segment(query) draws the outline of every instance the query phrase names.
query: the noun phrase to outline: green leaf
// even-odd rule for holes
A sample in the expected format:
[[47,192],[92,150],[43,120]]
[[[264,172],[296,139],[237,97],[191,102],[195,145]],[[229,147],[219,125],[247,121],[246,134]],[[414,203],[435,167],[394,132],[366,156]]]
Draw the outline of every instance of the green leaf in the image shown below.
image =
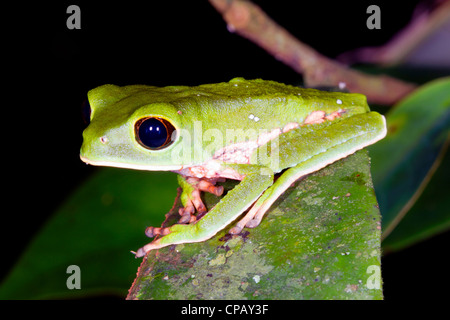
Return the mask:
[[[171,205],[176,194],[176,175],[172,173],[147,172],[109,168],[102,168],[77,190],[53,216],[32,242],[0,287],[0,299],[72,298],[106,294],[124,297],[135,275],[139,263],[130,252],[141,246],[146,239],[144,232],[146,226],[160,224],[164,219],[164,214]],[[81,276],[81,290],[69,290],[66,285],[66,280],[70,275],[65,272],[70,265],[80,266]]]
[[[222,277],[239,277],[242,271],[243,283],[223,291],[239,293],[241,297],[262,298],[268,290],[273,294],[289,279],[285,295],[294,298],[382,298],[381,290],[367,288],[366,284],[373,270],[367,273],[367,267],[380,267],[379,232],[379,215],[371,186],[365,151],[336,163],[298,183],[286,193],[259,227],[243,233],[243,237],[221,241],[216,238],[200,244],[214,249],[211,254],[218,256],[214,263],[207,260],[210,267],[216,263],[219,268],[225,258],[224,268],[234,262],[234,271]],[[102,168],[74,193],[54,215],[33,241],[0,287],[0,299],[76,298],[103,294],[125,296],[135,276],[140,260],[136,260],[129,251],[137,249],[148,241],[143,232],[147,225],[160,225],[167,208],[171,206],[176,193],[176,179],[174,174],[147,172],[109,168]],[[69,290],[66,285],[67,269],[71,265],[78,265],[81,271],[81,290]],[[198,244],[186,244],[182,252],[192,258],[195,254],[190,255],[191,250],[196,250]],[[287,278],[278,283],[273,279],[268,283],[271,274],[283,277],[282,270]],[[179,278],[186,269],[172,270],[170,280],[181,270]],[[206,201],[209,205],[217,200],[207,196]],[[191,269],[199,275],[193,285],[201,279],[197,269]],[[264,285],[265,289],[258,293],[258,286]],[[177,297],[160,294],[160,298]],[[215,277],[215,285],[222,281]],[[211,276],[204,274],[208,280]],[[266,254],[260,257],[259,252]],[[249,270],[253,263],[253,271]]]
[[[367,152],[363,150],[337,162],[297,182],[280,197],[257,228],[244,230],[239,236],[226,235],[230,226],[208,241],[167,247],[150,253],[143,261],[128,298],[133,299],[382,299],[380,272],[380,216],[371,180]],[[210,196],[205,199],[207,207],[213,205],[218,200]],[[176,215],[176,206],[170,214]]]
[[444,159],[424,191],[412,208],[404,217],[399,224],[387,238],[383,240],[383,248],[385,253],[399,250],[444,231],[450,229],[450,199],[449,195],[450,165],[450,154],[447,147]]
[[[389,235],[405,216],[424,190],[443,157],[445,147],[449,139],[450,117],[450,77],[433,81],[421,87],[394,107],[386,116],[388,128],[388,134],[386,138],[368,148],[372,159],[372,174],[376,192],[383,218],[383,239]],[[430,221],[425,212],[414,218],[415,228],[408,227],[401,232],[401,236],[396,236],[398,241],[402,237],[410,238],[409,242],[423,238],[424,234],[431,234],[431,229],[438,230]],[[433,213],[436,217],[435,221],[443,222],[442,226],[448,226],[448,209]],[[446,201],[447,196],[433,201]],[[441,188],[446,188],[446,184],[442,184]]]

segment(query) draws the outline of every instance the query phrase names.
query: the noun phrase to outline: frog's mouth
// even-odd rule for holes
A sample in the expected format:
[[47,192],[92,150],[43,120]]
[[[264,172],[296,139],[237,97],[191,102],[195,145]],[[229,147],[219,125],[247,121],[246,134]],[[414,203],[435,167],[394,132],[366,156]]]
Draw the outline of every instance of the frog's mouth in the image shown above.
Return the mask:
[[102,161],[98,161],[92,160],[80,154],[80,159],[87,164],[97,166],[102,166],[122,168],[132,169],[136,170],[159,171],[175,171],[183,169],[183,166],[177,165],[166,165],[168,166],[162,165],[146,165],[130,163],[120,162]]

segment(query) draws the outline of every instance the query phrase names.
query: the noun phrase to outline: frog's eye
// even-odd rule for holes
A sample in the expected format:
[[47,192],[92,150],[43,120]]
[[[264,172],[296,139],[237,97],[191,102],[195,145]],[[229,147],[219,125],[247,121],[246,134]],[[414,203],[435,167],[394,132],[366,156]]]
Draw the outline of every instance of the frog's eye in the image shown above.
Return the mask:
[[161,149],[168,146],[172,143],[172,134],[175,130],[174,126],[168,121],[164,119],[155,117],[149,117],[138,120],[135,124],[135,130],[136,140],[143,146],[147,148],[152,150]]

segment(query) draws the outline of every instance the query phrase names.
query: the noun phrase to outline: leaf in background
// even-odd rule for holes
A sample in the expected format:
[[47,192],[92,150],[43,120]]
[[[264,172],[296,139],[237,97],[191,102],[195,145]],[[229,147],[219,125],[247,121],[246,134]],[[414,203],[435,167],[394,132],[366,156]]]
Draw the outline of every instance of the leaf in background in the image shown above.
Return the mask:
[[[371,180],[367,152],[362,150],[319,171],[296,183],[277,200],[256,229],[246,229],[238,236],[227,236],[228,227],[208,241],[167,247],[150,253],[143,261],[129,295],[128,299],[382,299],[381,280],[379,289],[366,285],[380,275],[380,216]],[[215,203],[210,197],[205,199],[208,208]]]
[[[144,230],[147,225],[160,225],[164,219],[164,215],[173,203],[177,188],[176,175],[172,173],[149,172],[107,168],[101,168],[67,200],[65,204],[58,210],[34,239],[0,287],[0,299],[72,298],[106,294],[124,297],[134,277],[140,261],[134,258],[129,250],[135,250],[146,241]],[[78,265],[81,270],[81,290],[67,290],[66,281],[69,276],[66,272],[68,265]]]
[[385,253],[399,250],[444,231],[450,229],[450,199],[449,195],[450,167],[450,154],[447,149],[444,159],[421,196],[395,229],[383,242],[383,250]]
[[[398,224],[420,195],[437,167],[436,162],[449,138],[450,118],[450,77],[433,81],[423,86],[402,101],[387,114],[388,135],[384,139],[368,148],[372,159],[372,176],[383,219],[383,238],[387,237]],[[422,215],[420,221],[415,220],[422,228],[427,228],[427,215]],[[436,212],[436,215],[448,216],[447,211],[442,212]],[[443,188],[449,187],[443,184]]]

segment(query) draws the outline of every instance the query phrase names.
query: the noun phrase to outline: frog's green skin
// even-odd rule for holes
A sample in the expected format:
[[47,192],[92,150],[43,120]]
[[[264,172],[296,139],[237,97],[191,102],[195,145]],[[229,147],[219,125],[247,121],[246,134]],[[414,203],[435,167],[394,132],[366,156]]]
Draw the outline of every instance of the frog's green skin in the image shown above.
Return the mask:
[[[112,85],[105,85],[89,91],[88,97],[92,110],[90,124],[83,133],[84,140],[81,150],[81,159],[90,164],[145,170],[162,170],[180,173],[179,183],[183,187],[182,202],[186,208],[179,210],[183,221],[191,224],[178,224],[166,229],[155,228],[151,235],[160,234],[165,235],[138,250],[136,256],[144,256],[148,251],[173,244],[196,242],[207,240],[231,223],[250,207],[249,212],[229,232],[238,233],[244,227],[254,227],[259,224],[264,214],[274,201],[296,180],[383,138],[386,133],[385,118],[378,113],[370,112],[365,96],[358,94],[324,92],[312,89],[304,89],[271,81],[236,78],[227,83],[210,84],[193,87],[178,86],[158,87],[139,85],[120,87]],[[176,130],[172,135],[172,142],[157,150],[151,150],[143,146],[136,137],[135,125],[142,118],[155,117],[169,121]],[[208,191],[219,195],[223,191],[214,184],[223,177],[242,181],[199,221],[192,214],[196,211],[202,213],[206,210],[200,200],[200,191]],[[281,175],[274,184],[273,175],[282,171]]]

